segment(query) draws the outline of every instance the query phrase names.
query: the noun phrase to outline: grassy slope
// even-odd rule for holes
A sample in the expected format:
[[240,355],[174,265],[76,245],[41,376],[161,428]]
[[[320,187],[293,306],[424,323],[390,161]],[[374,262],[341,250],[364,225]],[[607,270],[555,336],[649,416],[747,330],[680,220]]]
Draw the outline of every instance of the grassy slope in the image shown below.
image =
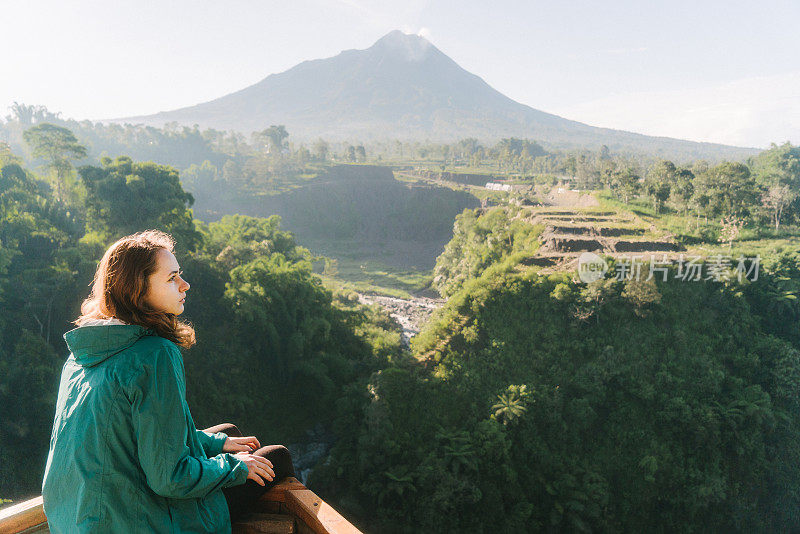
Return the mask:
[[800,229],[796,226],[785,226],[778,231],[768,227],[744,227],[739,237],[732,242],[731,246],[718,240],[721,228],[719,221],[697,217],[693,215],[683,215],[671,211],[657,215],[651,205],[643,200],[636,200],[627,205],[612,198],[606,190],[595,194],[602,207],[618,211],[630,211],[645,222],[653,225],[660,230],[668,232],[687,248],[687,255],[696,255],[707,257],[719,254],[736,258],[742,255],[746,257],[761,255],[762,259],[768,260],[785,251],[800,250]]

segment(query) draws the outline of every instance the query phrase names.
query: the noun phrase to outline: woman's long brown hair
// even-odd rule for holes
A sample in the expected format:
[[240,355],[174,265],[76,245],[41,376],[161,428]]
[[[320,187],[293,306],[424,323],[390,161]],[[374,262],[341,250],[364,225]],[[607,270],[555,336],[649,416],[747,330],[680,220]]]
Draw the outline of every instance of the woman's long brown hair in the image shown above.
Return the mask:
[[173,253],[175,240],[168,234],[157,230],[148,230],[121,238],[108,248],[98,265],[90,294],[81,305],[81,316],[73,321],[78,327],[91,320],[116,318],[126,323],[138,325],[155,330],[157,334],[187,349],[196,344],[195,331],[190,324],[178,320],[176,315],[155,310],[144,301],[148,288],[148,278],[156,269],[157,252],[163,248]]

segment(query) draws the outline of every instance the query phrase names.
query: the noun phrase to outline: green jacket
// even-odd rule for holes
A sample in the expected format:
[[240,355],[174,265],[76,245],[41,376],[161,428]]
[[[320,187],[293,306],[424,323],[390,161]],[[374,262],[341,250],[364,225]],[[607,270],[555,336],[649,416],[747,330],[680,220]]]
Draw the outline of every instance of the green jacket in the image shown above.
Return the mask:
[[185,398],[185,374],[181,353],[174,343],[156,335],[153,330],[134,325],[99,325],[78,327],[63,335],[71,353],[63,368],[42,491],[45,511],[52,532],[118,532],[122,533],[231,532],[230,518],[222,488],[242,484],[247,480],[247,466],[230,454],[221,454],[225,434],[209,434],[196,429]]

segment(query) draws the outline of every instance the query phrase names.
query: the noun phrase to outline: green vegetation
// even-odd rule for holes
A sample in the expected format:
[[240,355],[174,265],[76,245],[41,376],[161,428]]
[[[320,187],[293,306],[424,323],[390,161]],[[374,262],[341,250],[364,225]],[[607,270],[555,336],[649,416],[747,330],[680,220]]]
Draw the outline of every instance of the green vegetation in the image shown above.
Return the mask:
[[192,219],[191,196],[181,188],[176,170],[159,164],[134,162],[130,158],[104,159],[99,166],[82,166],[77,179],[63,181],[64,199],[55,199],[52,187],[21,166],[8,151],[0,162],[0,303],[4,311],[0,319],[0,403],[4,408],[0,432],[0,494],[17,499],[38,494],[48,445],[59,372],[65,358],[61,336],[76,317],[103,250],[118,236],[152,227],[172,232],[179,241],[178,258],[192,285],[186,315],[198,331],[198,344],[186,353],[187,392],[197,424],[202,427],[229,420],[272,442],[293,443],[314,425],[331,419],[343,390],[396,359],[401,350],[400,334],[384,314],[359,306],[344,293],[328,291],[312,273],[312,255],[296,243],[293,235],[280,229],[280,217],[261,219],[237,215],[207,224]]
[[430,285],[424,279],[429,277],[435,259],[451,236],[453,218],[465,208],[477,206],[478,202],[468,194],[439,187],[410,186],[393,179],[390,169],[363,165],[330,167],[307,184],[288,192],[236,202],[235,206],[257,216],[280,215],[285,228],[292,230],[298,240],[314,252],[338,260],[338,277],[347,282],[361,285],[365,283],[415,293]]
[[[763,255],[758,281],[656,282],[602,280],[591,285],[579,284],[567,273],[545,276],[522,260],[535,252],[541,230],[530,223],[536,210],[508,206],[464,212],[456,221],[453,239],[437,262],[434,284],[451,299],[413,343],[414,361],[405,361],[376,372],[365,386],[369,393],[342,402],[337,426],[339,439],[330,463],[315,471],[313,482],[337,496],[333,503],[380,532],[654,531],[661,532],[791,531],[800,527],[797,466],[800,455],[800,301],[800,256],[796,251],[795,209],[784,212],[779,236],[763,203],[763,175],[779,175],[791,189],[795,174],[770,171],[755,161],[744,164],[697,165],[689,173],[668,162],[657,162],[646,179],[609,161],[606,174],[598,173],[602,212],[633,215],[652,237],[670,230],[692,247],[687,253]],[[792,147],[774,147],[763,157],[770,161],[794,158]],[[747,227],[730,219],[750,218]],[[669,175],[669,188],[658,181]]]
[[[685,169],[643,153],[615,152],[604,146],[598,151],[545,149],[546,144],[528,139],[506,138],[490,145],[472,137],[453,143],[437,143],[393,141],[364,144],[359,142],[295,141],[284,125],[274,125],[250,135],[169,125],[159,128],[128,125],[108,125],[64,120],[42,107],[17,104],[0,128],[12,149],[32,163],[52,168],[52,161],[24,142],[24,131],[42,127],[68,129],[85,149],[83,162],[123,153],[138,161],[151,161],[181,169],[182,186],[195,198],[195,216],[205,221],[216,220],[224,214],[241,213],[257,216],[282,215],[285,227],[294,232],[302,243],[332,238],[342,243],[342,249],[323,252],[343,260],[344,252],[361,242],[385,243],[397,236],[410,243],[423,239],[438,244],[424,262],[400,265],[382,255],[361,255],[358,262],[379,261],[395,268],[415,267],[423,272],[433,267],[434,258],[449,239],[453,216],[470,205],[467,195],[484,202],[505,204],[514,195],[536,202],[542,192],[558,182],[583,189],[605,187],[624,200],[631,200],[641,193],[653,198],[658,212],[676,209],[682,197],[688,206],[694,180],[714,186],[713,175],[710,182],[701,176],[702,162]],[[788,204],[787,177],[793,172],[789,160],[793,149],[784,147],[782,152],[750,164],[751,173],[764,188],[757,201],[765,203],[758,216],[772,219],[778,227],[797,206]],[[399,177],[414,186],[404,191],[387,183],[365,182],[357,189],[328,181],[331,164],[348,163],[391,165]],[[502,179],[509,184],[536,187],[536,191],[512,194],[482,189],[483,182]],[[470,186],[440,179],[443,173],[483,175],[480,186]],[[729,217],[716,212],[729,200],[709,197],[708,213],[701,214],[703,218]],[[456,189],[461,196],[446,197],[443,188]],[[387,211],[386,197],[397,197]],[[664,185],[677,179],[681,184]],[[744,224],[757,224],[749,218]]]
[[64,201],[64,189],[70,190],[74,184],[63,183],[70,178],[72,169],[71,159],[79,159],[86,156],[86,148],[80,144],[71,131],[65,128],[46,123],[43,123],[26,130],[23,136],[26,142],[31,146],[34,157],[42,158],[47,162],[47,166],[55,173],[55,198],[60,201]]
[[466,281],[479,275],[490,266],[496,269],[509,268],[522,258],[529,256],[538,249],[538,238],[543,229],[541,225],[533,225],[524,219],[525,211],[520,208],[509,207],[492,209],[485,216],[480,216],[480,210],[466,210],[456,218],[454,226],[454,236],[438,259],[434,272],[434,285],[443,296],[449,297],[456,293]]
[[430,289],[432,281],[431,271],[413,270],[402,270],[368,259],[360,261],[358,258],[346,259],[328,260],[320,273],[323,280],[331,288],[340,288],[363,293],[374,293],[408,299],[415,295]]
[[337,429],[339,439],[330,462],[315,472],[313,482],[336,497],[333,503],[381,532],[513,532],[524,531],[775,532],[797,528],[800,439],[800,350],[797,255],[785,256],[756,282],[737,284],[679,282],[649,283],[602,281],[589,286],[573,282],[567,274],[544,276],[489,270],[467,282],[414,343],[414,355],[423,365],[404,362],[379,371],[367,384],[368,397],[357,391],[341,402]]
[[[274,442],[294,441],[319,422],[336,435],[333,451],[314,469],[309,485],[367,532],[653,531],[658,532],[790,532],[800,529],[800,254],[800,148],[778,145],[745,162],[679,162],[600,151],[547,152],[535,141],[506,139],[488,148],[473,139],[454,144],[330,144],[320,139],[309,147],[292,145],[286,130],[274,125],[249,140],[220,132],[83,125],[75,137],[92,132],[98,142],[87,154],[112,139],[140,147],[137,135],[173,158],[175,146],[198,151],[179,164],[184,174],[167,165],[120,157],[74,168],[68,153],[60,175],[42,156],[43,181],[6,147],[0,148],[0,303],[7,312],[0,316],[0,451],[0,494],[15,498],[36,493],[42,467],[29,462],[45,456],[63,347],[59,337],[75,316],[104,246],[122,234],[152,226],[174,232],[183,248],[177,255],[192,285],[187,315],[197,328],[199,344],[186,354],[189,402],[199,425],[231,421]],[[464,192],[482,196],[474,186],[442,182],[445,172],[509,178],[540,193],[555,185],[594,191],[601,206],[566,213],[619,216],[607,226],[636,228],[643,239],[672,235],[690,253],[762,256],[758,281],[656,282],[602,280],[589,285],[576,283],[568,273],[544,274],[531,260],[539,247],[541,209],[515,203],[515,194],[486,192],[498,206],[464,210]],[[376,308],[359,307],[357,290],[407,297],[432,287],[450,299],[405,352],[396,325]],[[334,261],[309,252],[285,226],[291,222],[309,237],[300,242],[319,253],[378,243],[409,261],[404,267],[349,249]],[[419,245],[433,234],[449,239],[432,272],[419,265],[412,249],[386,245],[393,236]],[[219,215],[249,197],[265,218],[233,214],[208,223],[197,220],[190,207],[217,196]],[[380,160],[401,166],[404,183],[396,183],[388,169],[361,164]],[[293,211],[273,216],[289,199]],[[336,168],[334,160],[360,164]]]
[[199,238],[194,228],[191,211],[186,208],[194,202],[192,195],[183,191],[176,170],[169,167],[149,163],[134,163],[130,158],[122,156],[113,161],[109,158],[102,158],[101,167],[86,166],[79,169],[85,191],[86,231],[101,243],[113,242],[118,236],[131,234],[142,228],[157,227],[172,234],[185,250],[194,250]]

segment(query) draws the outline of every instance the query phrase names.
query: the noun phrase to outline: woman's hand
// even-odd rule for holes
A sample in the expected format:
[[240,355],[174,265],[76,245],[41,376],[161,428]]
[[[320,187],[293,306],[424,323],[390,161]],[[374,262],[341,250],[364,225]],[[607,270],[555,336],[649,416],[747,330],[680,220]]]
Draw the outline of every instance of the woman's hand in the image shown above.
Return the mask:
[[227,437],[222,449],[222,452],[228,452],[232,453],[241,452],[251,452],[261,447],[260,444],[255,436],[249,436],[247,437]]
[[267,481],[272,481],[275,475],[272,463],[267,459],[260,456],[254,455],[244,452],[239,452],[234,455],[234,457],[245,463],[248,469],[247,479],[253,480],[261,486],[265,486]]

